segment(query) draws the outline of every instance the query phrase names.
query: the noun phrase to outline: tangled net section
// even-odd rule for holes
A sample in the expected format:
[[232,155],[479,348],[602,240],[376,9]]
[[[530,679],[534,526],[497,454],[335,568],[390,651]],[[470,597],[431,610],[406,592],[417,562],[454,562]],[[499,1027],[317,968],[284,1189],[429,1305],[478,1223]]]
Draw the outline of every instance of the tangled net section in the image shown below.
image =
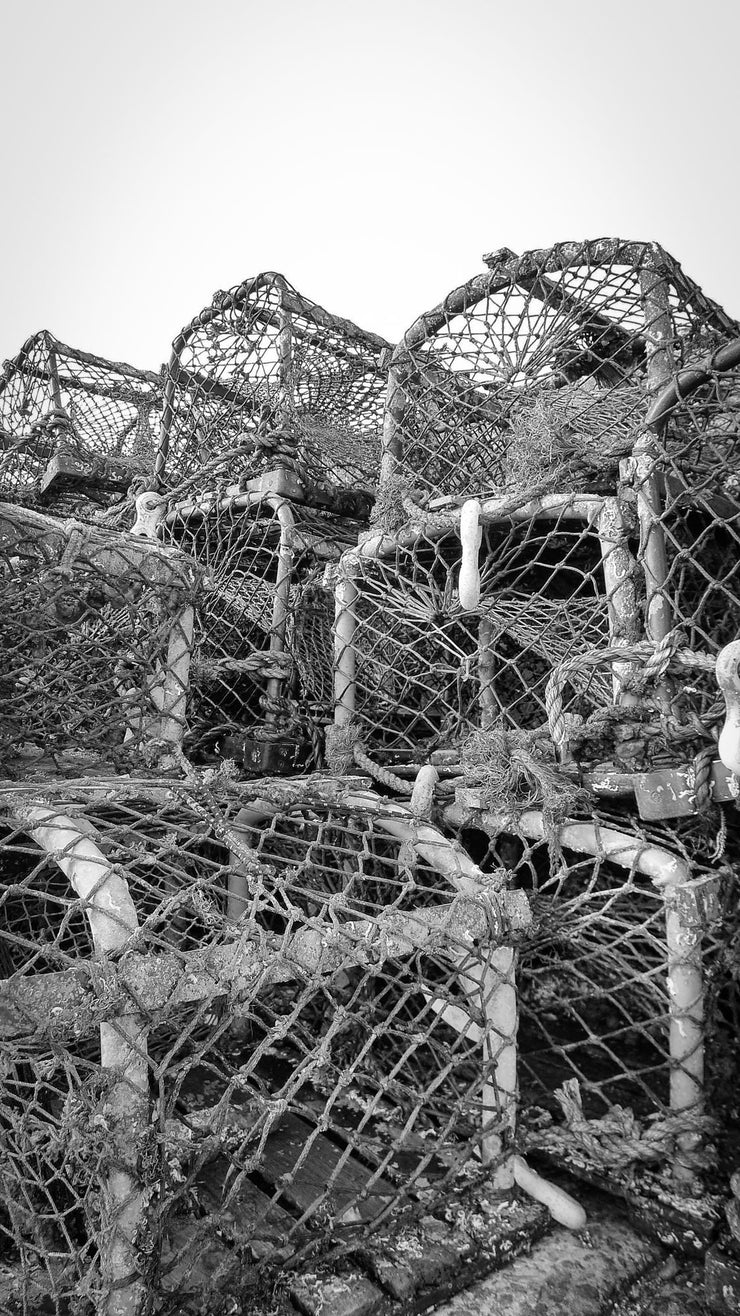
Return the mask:
[[4,1298],[59,1310],[115,1310],[116,1294],[163,1311],[198,1311],[213,1288],[244,1304],[281,1271],[316,1253],[340,1255],[390,1218],[424,1215],[504,1167],[513,1152],[515,1010],[511,972],[523,904],[506,896],[500,872],[484,875],[460,846],[347,778],[259,782],[250,792],[206,779],[116,782],[88,777],[40,793],[27,784],[3,791],[2,988],[0,1019],[4,1046],[1,1234],[7,1259]]
[[71,499],[87,498],[92,504],[105,506],[116,496],[120,497],[137,477],[150,475],[159,438],[162,390],[160,375],[69,347],[45,331],[30,337],[13,360],[5,362],[0,377],[0,496],[10,501],[39,501],[59,507]]
[[189,476],[200,477],[203,467],[216,460],[220,478],[255,480],[277,467],[284,468],[280,493],[293,488],[312,498],[345,492],[345,498],[363,501],[366,517],[377,480],[389,343],[330,313],[299,294],[282,275],[269,271],[217,296],[176,338],[166,375],[162,429],[156,464],[157,479],[178,483]]
[[[669,350],[680,367],[738,331],[737,325],[684,275],[679,265],[658,246],[604,239],[528,252],[520,258],[506,249],[487,257],[488,270],[450,293],[437,307],[417,319],[394,350],[389,372],[388,406],[384,436],[384,472],[423,497],[477,496],[537,486],[571,488],[598,490],[613,477],[620,457],[629,454],[642,425],[652,386],[649,361],[660,318],[661,350]],[[653,297],[657,286],[665,302],[657,313]]]
[[198,574],[193,560],[139,538],[78,521],[58,519],[14,504],[0,504],[0,696],[3,706],[0,752],[4,776],[21,779],[30,774],[85,771],[105,762],[110,770],[146,760],[147,747],[180,740],[184,726]]

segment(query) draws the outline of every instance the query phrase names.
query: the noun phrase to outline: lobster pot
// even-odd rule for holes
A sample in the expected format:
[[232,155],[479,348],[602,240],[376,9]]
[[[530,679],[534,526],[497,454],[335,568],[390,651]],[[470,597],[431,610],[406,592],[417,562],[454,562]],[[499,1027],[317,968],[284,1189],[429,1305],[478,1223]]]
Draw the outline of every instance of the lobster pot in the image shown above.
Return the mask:
[[230,478],[256,477],[279,464],[292,468],[308,486],[317,483],[337,489],[372,488],[377,481],[387,358],[391,349],[385,340],[331,314],[298,293],[282,275],[268,271],[220,294],[175,339],[165,382],[165,407],[156,469],[160,480],[166,475],[169,483],[198,474],[204,463],[228,453]]
[[299,763],[317,763],[323,726],[332,714],[333,593],[324,583],[325,570],[357,537],[358,523],[269,494],[244,493],[221,497],[210,495],[186,504],[173,504],[159,531],[163,540],[193,557],[205,573],[208,586],[196,625],[189,719],[188,752],[201,762],[214,754],[236,760],[252,772],[295,769]]
[[0,1101],[8,1151],[2,1170],[5,1285],[31,1306],[44,1295],[59,1307],[82,1281],[96,1312],[114,1310],[113,1295],[125,1293],[133,1311],[144,1290],[182,1310],[199,1310],[215,1271],[240,1300],[310,1253],[347,1250],[404,1208],[411,1216],[443,1211],[455,1195],[498,1172],[510,1153],[515,1089],[513,953],[497,893],[460,847],[429,826],[420,837],[411,815],[353,787],[352,779],[314,778],[219,795],[205,785],[78,782],[4,791],[0,848],[3,1070]]
[[97,762],[128,764],[152,739],[178,740],[184,725],[197,567],[191,560],[130,535],[118,534],[77,522],[59,520],[6,503],[0,507],[0,628],[3,634],[0,661],[0,751],[6,775],[21,777],[55,763],[57,770],[75,772]]
[[[455,748],[475,728],[533,729],[546,724],[545,688],[555,666],[569,656],[627,638],[637,622],[633,562],[628,550],[628,535],[616,500],[571,496],[555,497],[500,513],[495,500],[483,504],[480,548],[473,551],[473,565],[480,578],[480,594],[476,607],[462,608],[458,589],[463,557],[458,521],[437,519],[429,530],[377,537],[344,556],[337,585],[335,719],[339,727],[351,721],[368,752],[390,762],[425,761],[434,750]],[[612,702],[611,677],[603,671],[577,673],[563,691],[565,711],[586,716]]]
[[86,493],[103,505],[126,490],[134,477],[151,472],[158,436],[161,401],[161,381],[155,373],[105,359],[61,343],[45,330],[28,339],[14,359],[5,363],[0,376],[0,496],[16,501],[41,496],[45,501],[58,503],[60,496],[73,491]]
[[[699,824],[650,831],[627,812],[597,812],[581,823],[568,821],[553,830],[538,812],[524,812],[514,833],[506,819],[485,810],[475,792],[464,791],[446,815],[482,868],[505,866],[512,874],[513,886],[527,891],[533,916],[530,934],[520,952],[518,969],[520,1120],[523,1144],[546,1151],[568,1166],[585,1166],[608,1177],[646,1169],[687,1180],[710,1165],[701,1148],[731,1114],[738,1075],[735,1036],[738,996],[727,954],[738,935],[737,881],[730,869],[702,857],[706,849]],[[731,823],[730,849],[737,845],[737,826]],[[690,864],[678,854],[692,853]]]
[[517,256],[505,249],[486,258],[489,268],[449,294],[439,306],[419,317],[404,335],[391,357],[384,439],[384,477],[397,476],[422,498],[478,495],[551,481],[551,488],[578,469],[578,488],[598,490],[613,487],[619,457],[629,453],[644,422],[649,397],[666,376],[668,357],[679,366],[699,357],[738,326],[685,276],[677,263],[657,245],[605,239],[580,243],[567,243]]

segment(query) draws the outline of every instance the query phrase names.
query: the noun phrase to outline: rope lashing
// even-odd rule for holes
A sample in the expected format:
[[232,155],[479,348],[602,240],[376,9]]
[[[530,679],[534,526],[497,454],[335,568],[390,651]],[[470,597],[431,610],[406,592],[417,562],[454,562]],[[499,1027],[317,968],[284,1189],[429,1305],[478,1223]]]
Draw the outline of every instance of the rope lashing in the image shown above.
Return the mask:
[[563,711],[564,689],[571,676],[576,673],[596,669],[605,664],[641,663],[644,669],[623,679],[623,688],[639,692],[650,682],[660,682],[670,670],[714,672],[715,660],[708,655],[695,652],[685,647],[685,641],[679,630],[673,630],[656,645],[646,642],[625,646],[612,646],[578,655],[557,665],[547,683],[545,694],[545,703],[550,734],[558,752],[562,754],[568,739],[568,724]]
[[412,794],[412,788],[408,782],[387,768],[380,765],[370,758],[358,743],[354,746],[353,756],[355,764],[369,774],[373,779],[399,794],[408,795]]
[[330,773],[337,775],[348,775],[354,766],[359,767],[373,779],[396,793],[408,796],[412,794],[412,785],[389,769],[381,766],[368,756],[363,747],[359,728],[351,723],[341,726],[331,725],[326,728],[326,760]]
[[[603,1172],[625,1170],[637,1164],[658,1164],[672,1158],[678,1137],[687,1133],[703,1135],[706,1140],[716,1133],[716,1123],[711,1117],[691,1110],[642,1121],[638,1120],[630,1107],[613,1106],[607,1115],[597,1118],[586,1118],[583,1112],[578,1079],[568,1079],[554,1094],[564,1114],[566,1124],[550,1126],[532,1133],[527,1139],[527,1146],[566,1156],[577,1148],[588,1157],[589,1163]],[[694,1159],[698,1169],[707,1164],[707,1152],[698,1147]]]
[[716,746],[713,744],[700,747],[693,760],[692,766],[694,774],[694,789],[697,813],[704,813],[712,806],[712,767],[717,753]]

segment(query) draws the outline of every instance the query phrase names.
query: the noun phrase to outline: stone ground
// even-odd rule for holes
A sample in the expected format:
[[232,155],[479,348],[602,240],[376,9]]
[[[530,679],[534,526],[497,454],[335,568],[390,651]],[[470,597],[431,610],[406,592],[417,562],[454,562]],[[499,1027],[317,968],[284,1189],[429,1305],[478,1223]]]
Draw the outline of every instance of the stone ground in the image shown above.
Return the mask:
[[577,1194],[588,1212],[587,1229],[576,1234],[558,1227],[533,1247],[530,1253],[434,1309],[436,1316],[708,1316],[704,1304],[704,1271],[702,1263],[676,1258],[657,1243],[638,1234],[614,1200],[600,1195],[582,1192]]

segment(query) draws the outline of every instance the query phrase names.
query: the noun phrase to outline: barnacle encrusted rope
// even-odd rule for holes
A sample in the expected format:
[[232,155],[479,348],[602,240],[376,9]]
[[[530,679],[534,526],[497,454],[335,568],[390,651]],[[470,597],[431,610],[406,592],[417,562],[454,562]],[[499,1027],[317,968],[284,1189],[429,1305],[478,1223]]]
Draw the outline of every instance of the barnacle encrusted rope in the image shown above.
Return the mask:
[[640,1122],[629,1107],[614,1105],[607,1115],[597,1118],[588,1118],[584,1115],[578,1079],[568,1079],[553,1094],[561,1107],[566,1125],[550,1125],[532,1132],[525,1138],[528,1147],[567,1157],[575,1151],[585,1154],[590,1165],[603,1171],[623,1171],[639,1163],[656,1165],[667,1160],[673,1155],[677,1138],[682,1134],[703,1134],[691,1159],[695,1169],[703,1168],[711,1159],[711,1152],[704,1146],[716,1131],[716,1119],[690,1111],[667,1115]]

